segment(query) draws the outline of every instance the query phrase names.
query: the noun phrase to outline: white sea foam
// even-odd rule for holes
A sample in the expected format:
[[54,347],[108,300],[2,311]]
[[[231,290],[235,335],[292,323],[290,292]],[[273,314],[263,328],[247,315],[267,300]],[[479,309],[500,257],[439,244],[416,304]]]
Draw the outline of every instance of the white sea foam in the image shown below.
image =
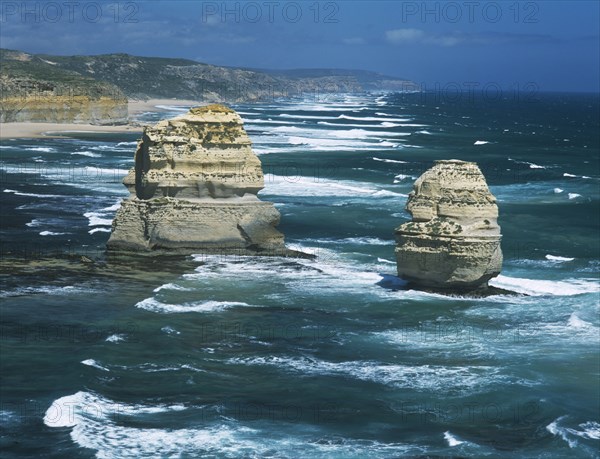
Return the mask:
[[88,231],[89,234],[92,234],[100,232],[110,232],[112,231],[111,228],[97,227],[99,228],[94,228]]
[[330,139],[296,136],[290,136],[287,141],[293,145],[304,145],[315,151],[346,151],[344,150],[358,151],[381,150],[381,147],[397,147],[400,145],[389,142],[382,142],[376,143],[358,140],[356,139]]
[[225,362],[234,365],[263,366],[271,366],[287,371],[297,373],[302,376],[323,375],[331,375],[352,378],[400,388],[409,388],[417,390],[434,390],[443,388],[448,391],[455,392],[464,392],[509,379],[499,374],[499,370],[494,367],[486,366],[466,366],[406,365],[390,364],[368,361],[356,361],[330,362],[314,358],[300,357],[289,357],[267,356],[269,357],[231,358]]
[[400,132],[393,132],[371,131],[363,129],[352,129],[348,130],[338,130],[328,131],[329,135],[334,137],[348,139],[367,139],[371,137],[387,137],[406,136],[410,136],[412,133]]
[[393,123],[388,121],[384,121],[380,123],[376,124],[371,123],[365,124],[338,123],[319,121],[317,124],[329,126],[344,127],[369,128],[382,128],[405,127],[423,127],[428,126],[423,124],[405,123]]
[[35,219],[34,218],[31,222],[27,223],[26,222],[26,226],[31,227],[38,227],[42,225],[42,224],[41,220]]
[[45,425],[51,428],[70,428],[71,439],[80,447],[92,450],[98,459],[125,459],[147,457],[297,457],[299,452],[308,457],[389,457],[412,456],[422,454],[426,450],[423,446],[388,442],[382,443],[373,440],[336,437],[331,440],[317,436],[313,438],[294,434],[273,435],[273,429],[258,430],[221,416],[218,424],[205,423],[193,428],[130,427],[116,420],[126,417],[154,416],[191,409],[208,409],[218,414],[222,408],[218,405],[189,407],[180,404],[136,405],[116,402],[93,393],[80,391],[74,394],[59,398],[48,408],[43,419]]
[[107,368],[103,366],[93,359],[88,359],[81,361],[81,363],[87,366],[90,366],[99,369],[103,371],[109,372],[110,370]]
[[294,125],[299,124],[296,122],[287,121],[279,120],[273,120],[269,118],[269,119],[265,120],[261,119],[257,119],[243,118],[243,119],[245,126],[249,125],[264,124],[290,125]]
[[347,238],[338,239],[334,238],[317,238],[305,239],[305,241],[309,243],[322,244],[346,244],[369,245],[389,245],[393,244],[393,240],[386,240],[378,238],[368,237],[351,237]]
[[118,210],[121,206],[121,199],[114,204],[110,206],[100,209],[101,212],[113,212]]
[[67,234],[68,233],[58,232],[46,231],[48,230],[38,233],[42,236],[55,236]]
[[180,335],[182,333],[169,326],[165,326],[161,328],[161,331],[168,334]]
[[[337,130],[301,128],[296,126],[278,126],[268,131],[269,133],[276,132],[274,133],[292,134],[306,136],[313,138],[333,137],[343,139],[358,140],[382,137],[396,137],[409,136],[411,133],[401,132],[374,131],[363,129],[347,129]],[[266,141],[273,141],[269,137]]]
[[545,258],[550,261],[561,262],[565,262],[572,261],[576,258],[572,258],[557,256],[556,256],[548,254],[544,256],[546,257]]
[[106,342],[116,343],[120,342],[125,341],[126,337],[126,335],[124,334],[112,334],[105,339]]
[[102,157],[102,155],[98,153],[94,153],[89,151],[77,151],[79,152],[74,152],[70,154],[73,155],[79,155],[88,157],[92,157],[96,158],[98,157]]
[[49,147],[25,147],[27,148],[23,148],[28,151],[46,152],[48,153],[57,151],[53,148]]
[[487,141],[478,140],[474,142],[474,145],[483,145],[488,144],[491,142]]
[[398,160],[386,159],[375,157],[371,158],[376,161],[383,162],[391,163],[408,164],[408,162],[406,161]]
[[328,196],[351,197],[380,197],[403,196],[402,194],[377,188],[371,183],[348,181],[349,180],[339,181],[318,178],[300,177],[286,177],[273,175],[265,178],[265,188],[262,194],[271,194],[279,196]]
[[449,431],[447,431],[443,433],[444,437],[450,447],[454,447],[464,443],[465,442],[460,440]]
[[342,114],[337,117],[339,119],[345,119],[361,121],[368,121],[391,122],[410,122],[411,120],[410,119],[402,118],[392,118],[370,117],[356,117]]
[[219,312],[232,307],[251,306],[246,303],[242,302],[218,301],[211,301],[197,302],[178,304],[169,304],[161,302],[153,298],[148,298],[137,303],[135,306],[139,308],[158,313],[177,313],[200,312],[204,313]]
[[555,296],[569,296],[590,293],[595,293],[600,292],[600,283],[594,279],[571,279],[562,281],[544,280],[537,280],[522,278],[514,278],[502,275],[490,280],[490,285],[509,290],[534,296],[552,295]]
[[546,426],[546,430],[555,436],[558,436],[564,440],[568,444],[571,449],[577,446],[578,442],[568,437],[568,429],[563,428],[558,425],[566,416],[563,416],[558,418],[550,424]]
[[568,193],[568,199],[571,200],[575,199],[582,196],[580,195],[582,194],[574,193]]
[[[90,422],[100,422],[104,421],[108,424],[112,424],[110,417],[115,414],[121,414],[125,416],[134,416],[139,414],[158,413],[172,411],[181,411],[186,409],[183,405],[158,405],[152,406],[138,405],[134,405],[112,402],[100,396],[87,392],[80,391],[73,395],[62,397],[54,401],[51,406],[47,409],[43,420],[45,425],[52,428],[65,427],[84,427],[80,424]],[[103,455],[99,457],[107,457]]]
[[20,196],[36,197],[45,198],[62,198],[67,196],[62,195],[44,194],[26,193],[15,190],[9,189],[2,190],[6,193],[11,193]]
[[379,258],[378,256],[377,261],[382,263],[393,264],[394,264],[395,266],[396,262],[381,258]]
[[156,293],[162,290],[184,291],[192,291],[193,289],[185,287],[182,286],[174,283],[169,283],[159,286],[152,291]]
[[280,117],[296,119],[318,119],[316,120],[329,119],[334,120],[339,118],[340,117],[328,116],[319,116],[301,115],[297,115],[284,113],[284,114],[277,115]]
[[578,442],[576,437],[591,440],[600,440],[600,423],[593,421],[588,421],[577,425],[581,430],[573,428],[560,426],[568,416],[561,416],[545,427],[550,433],[563,439],[568,444],[570,448],[574,448],[578,446]]
[[558,188],[554,188],[554,193],[559,194],[564,192],[564,190],[560,188],[556,187]]
[[563,173],[564,178],[565,177],[576,178],[577,176],[573,174],[567,173]]
[[576,313],[572,313],[569,318],[568,321],[567,325],[572,328],[586,328],[593,327],[593,324],[589,322],[583,320],[579,318],[579,317]]
[[112,220],[110,219],[102,218],[104,214],[97,212],[86,212],[85,214],[84,212],[84,217],[88,218],[89,221],[88,226],[112,226]]
[[427,135],[432,135],[432,133],[426,130],[420,130],[415,133]]

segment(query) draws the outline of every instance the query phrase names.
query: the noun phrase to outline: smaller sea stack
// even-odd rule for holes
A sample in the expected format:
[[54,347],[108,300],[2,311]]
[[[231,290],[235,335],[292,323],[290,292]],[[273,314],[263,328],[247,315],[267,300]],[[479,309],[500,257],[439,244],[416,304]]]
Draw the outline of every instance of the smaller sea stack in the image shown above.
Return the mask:
[[395,231],[397,244],[396,251],[398,276],[406,280],[415,288],[453,292],[467,292],[487,288],[488,281],[500,273],[502,264],[501,233],[497,220],[498,210],[495,197],[491,194],[484,177],[476,163],[457,160],[441,160],[417,179],[409,196],[406,208],[412,217],[412,221],[401,225]]

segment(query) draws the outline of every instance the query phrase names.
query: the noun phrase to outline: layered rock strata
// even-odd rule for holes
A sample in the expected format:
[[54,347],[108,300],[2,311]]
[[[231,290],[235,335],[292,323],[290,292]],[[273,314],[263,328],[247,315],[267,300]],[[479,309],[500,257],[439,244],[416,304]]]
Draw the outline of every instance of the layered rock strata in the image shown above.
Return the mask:
[[456,160],[439,161],[416,180],[407,202],[407,210],[412,216],[412,221],[395,229],[397,243],[396,252],[398,275],[417,288],[440,290],[467,291],[486,288],[489,280],[500,273],[502,263],[501,234],[497,220],[498,210],[495,197],[490,192],[483,174],[475,163]]
[[123,181],[131,194],[122,204],[115,217],[108,245],[109,250],[147,251],[159,251],[277,255],[294,254],[285,248],[283,235],[275,228],[281,216],[272,203],[260,201],[256,195],[265,185],[260,161],[251,149],[251,142],[243,127],[242,118],[234,111],[218,104],[191,109],[187,114],[161,122],[145,129],[135,154],[135,164]]
[[0,123],[19,122],[62,123],[108,125],[126,124],[128,120],[128,101],[124,94],[114,85],[80,77],[65,81],[43,80],[38,80],[30,78],[19,78],[0,75]]

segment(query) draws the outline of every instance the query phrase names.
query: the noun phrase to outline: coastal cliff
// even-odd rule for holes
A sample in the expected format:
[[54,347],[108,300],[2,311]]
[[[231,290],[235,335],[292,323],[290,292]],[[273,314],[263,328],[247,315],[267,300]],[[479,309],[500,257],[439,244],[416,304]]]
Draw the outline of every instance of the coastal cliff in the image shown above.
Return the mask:
[[[2,64],[0,76],[15,79],[15,72],[31,81],[38,81],[46,84],[71,78],[85,81],[89,85],[100,84],[113,89],[117,100],[123,95],[131,99],[184,99],[210,103],[231,103],[268,101],[280,97],[311,96],[317,98],[329,93],[344,93],[393,90],[418,90],[418,86],[412,81],[362,70],[342,69],[312,69],[276,70],[223,67],[181,58],[164,58],[135,56],[121,53],[89,56],[61,56],[28,54],[24,52],[0,49],[0,60]],[[9,96],[14,90],[6,86]]]
[[19,122],[65,123],[107,125],[126,124],[128,119],[127,97],[119,88],[112,84],[81,75],[75,72],[59,68],[54,63],[29,54],[3,50],[0,54],[0,123]]
[[236,112],[222,105],[191,108],[188,113],[146,128],[135,153],[135,165],[124,179],[124,183],[131,193],[129,199],[124,200],[114,219],[108,249],[114,251],[165,251],[183,253],[201,252],[206,253],[228,253],[252,255],[293,255],[285,248],[283,235],[275,228],[281,216],[272,203],[260,201],[256,195],[265,185],[260,161],[251,149],[251,142],[243,127],[242,120]]
[[430,289],[466,291],[486,288],[488,280],[499,274],[502,266],[501,235],[497,221],[498,211],[495,198],[490,192],[484,177],[476,163],[456,160],[435,161],[434,166],[417,179],[407,202],[407,209],[413,220],[396,228],[396,252],[398,275],[415,286]]

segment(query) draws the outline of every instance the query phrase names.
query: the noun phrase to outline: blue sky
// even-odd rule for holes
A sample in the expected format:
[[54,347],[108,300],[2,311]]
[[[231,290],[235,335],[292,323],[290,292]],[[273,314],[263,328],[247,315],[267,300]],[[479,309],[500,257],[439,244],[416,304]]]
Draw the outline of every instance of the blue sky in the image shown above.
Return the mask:
[[0,46],[35,53],[62,54],[93,54],[123,52],[147,56],[182,57],[212,64],[258,68],[359,68],[410,79],[430,89],[452,85],[499,85],[503,88],[522,88],[532,83],[541,91],[599,91],[600,69],[600,1],[458,1],[454,2],[390,1],[258,1],[254,2],[156,1],[49,1],[29,2],[0,0]]

